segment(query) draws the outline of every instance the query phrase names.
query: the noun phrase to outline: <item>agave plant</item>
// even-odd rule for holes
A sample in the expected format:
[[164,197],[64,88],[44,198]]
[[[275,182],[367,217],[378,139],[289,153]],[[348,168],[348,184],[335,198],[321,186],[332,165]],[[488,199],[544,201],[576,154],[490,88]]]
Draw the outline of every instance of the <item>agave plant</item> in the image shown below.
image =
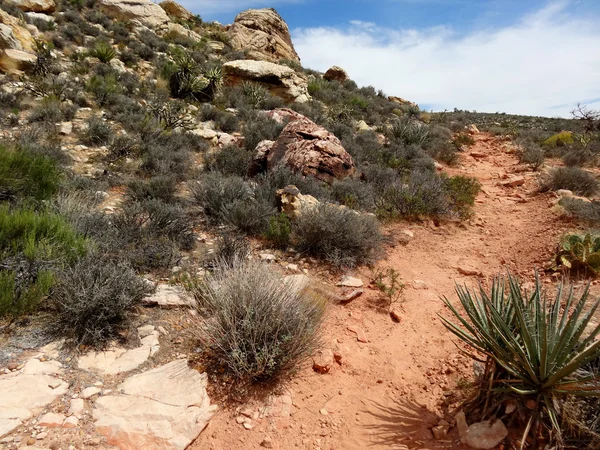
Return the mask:
[[90,52],[90,55],[99,59],[103,63],[108,63],[116,57],[116,52],[114,48],[108,43],[104,41],[98,41]]
[[508,274],[507,279],[497,278],[494,282],[489,296],[482,287],[478,293],[458,286],[457,291],[463,312],[459,311],[447,298],[442,299],[459,323],[440,317],[446,328],[474,350],[486,356],[486,371],[481,387],[472,403],[475,408],[484,403],[483,416],[489,416],[510,396],[524,405],[535,405],[532,410],[524,407],[519,410],[529,412],[522,441],[521,449],[530,433],[536,439],[542,426],[549,431],[549,437],[561,443],[562,438],[559,422],[561,401],[574,396],[600,396],[600,379],[598,375],[585,370],[587,365],[600,357],[600,340],[596,339],[600,332],[600,326],[591,326],[592,317],[600,304],[599,300],[588,306],[588,287],[577,300],[572,289],[564,296],[562,284],[553,301],[549,301],[537,277],[534,290],[529,294],[524,292],[517,279]]
[[559,245],[559,250],[556,259],[556,265],[552,268],[555,269],[561,266],[571,270],[582,269],[596,276],[600,271],[600,236],[592,235],[588,233],[584,236],[576,234],[567,234],[561,241]]

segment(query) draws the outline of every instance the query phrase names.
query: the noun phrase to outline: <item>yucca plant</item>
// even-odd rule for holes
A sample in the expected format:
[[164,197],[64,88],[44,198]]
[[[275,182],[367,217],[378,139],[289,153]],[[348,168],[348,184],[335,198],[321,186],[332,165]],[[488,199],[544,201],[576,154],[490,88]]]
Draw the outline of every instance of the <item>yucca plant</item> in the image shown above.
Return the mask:
[[[600,377],[586,370],[586,365],[600,357],[600,340],[596,340],[600,332],[600,326],[591,325],[592,318],[600,304],[599,300],[588,306],[588,287],[577,300],[572,287],[565,296],[561,284],[553,301],[549,301],[537,277],[534,289],[531,293],[524,292],[517,279],[509,274],[507,278],[498,277],[494,282],[489,296],[482,286],[478,292],[457,286],[457,292],[463,311],[459,311],[447,298],[442,299],[458,323],[441,316],[444,325],[455,335],[475,351],[486,356],[486,371],[479,390],[469,405],[474,408],[483,407],[482,419],[493,414],[509,396],[522,405],[528,404],[530,408],[519,408],[530,416],[525,418],[526,422],[521,449],[530,433],[534,441],[543,429],[548,430],[548,438],[560,444],[563,438],[559,424],[561,404],[567,399],[576,396],[600,396]],[[479,358],[473,353],[472,358]]]
[[98,41],[90,53],[90,55],[97,58],[101,62],[106,64],[116,57],[116,52],[114,48],[108,43],[104,41]]

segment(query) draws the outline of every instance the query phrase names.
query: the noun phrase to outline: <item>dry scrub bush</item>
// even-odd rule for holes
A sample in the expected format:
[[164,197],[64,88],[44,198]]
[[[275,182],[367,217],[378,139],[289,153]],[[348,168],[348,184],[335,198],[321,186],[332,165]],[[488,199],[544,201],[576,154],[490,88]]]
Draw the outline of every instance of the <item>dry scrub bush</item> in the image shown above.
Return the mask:
[[79,261],[76,265],[61,272],[57,284],[54,289],[53,298],[56,303],[58,311],[55,329],[58,334],[75,340],[75,343],[97,347],[101,347],[117,337],[119,332],[126,326],[132,307],[139,303],[145,294],[152,291],[150,285],[138,276],[126,261],[115,261],[95,255],[91,255]]
[[598,192],[600,186],[595,176],[589,172],[576,167],[556,168],[542,184],[542,190],[546,191],[550,190],[554,191],[562,189],[569,190],[578,195],[590,196]]
[[290,373],[319,346],[319,330],[324,316],[325,304],[320,298],[316,298],[305,291],[296,289],[291,283],[286,283],[281,276],[262,263],[238,259],[231,264],[221,263],[205,283],[198,285],[195,293],[202,319],[199,328],[199,336],[217,370],[224,370],[242,381],[263,381],[275,379]]

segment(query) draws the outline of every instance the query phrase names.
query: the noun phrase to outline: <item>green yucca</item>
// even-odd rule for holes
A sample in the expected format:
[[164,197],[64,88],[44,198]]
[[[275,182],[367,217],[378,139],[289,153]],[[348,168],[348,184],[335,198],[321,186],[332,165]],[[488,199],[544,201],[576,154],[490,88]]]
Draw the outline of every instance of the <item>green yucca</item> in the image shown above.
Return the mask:
[[[585,366],[600,358],[600,340],[596,339],[600,332],[600,325],[591,326],[592,317],[600,304],[599,300],[588,306],[588,287],[577,300],[571,287],[566,297],[561,284],[553,301],[549,301],[537,277],[534,290],[529,294],[523,291],[517,279],[508,274],[507,279],[500,277],[494,281],[490,295],[481,287],[478,292],[457,286],[457,293],[464,312],[454,307],[448,299],[442,299],[459,323],[455,323],[441,316],[444,326],[473,349],[488,356],[484,381],[487,387],[482,387],[477,400],[485,400],[484,415],[495,406],[505,400],[507,395],[524,401],[535,400],[535,407],[528,418],[522,443],[530,432],[535,440],[539,425],[545,425],[551,432],[551,436],[559,443],[562,439],[558,417],[560,409],[560,402],[570,396],[600,396],[600,378],[584,371]],[[495,400],[496,405],[489,404]]]
[[108,63],[116,57],[116,52],[114,48],[108,43],[104,41],[98,41],[90,53],[90,55],[99,59],[103,63]]

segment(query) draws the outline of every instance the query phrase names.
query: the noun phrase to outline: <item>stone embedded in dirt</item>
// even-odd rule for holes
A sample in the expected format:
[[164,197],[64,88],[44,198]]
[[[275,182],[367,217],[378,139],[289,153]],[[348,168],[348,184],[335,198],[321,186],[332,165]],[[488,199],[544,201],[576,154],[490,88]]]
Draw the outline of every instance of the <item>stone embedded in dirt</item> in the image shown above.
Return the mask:
[[80,397],[83,399],[87,399],[93,397],[93,396],[101,393],[101,389],[95,386],[92,386],[85,389],[81,392]]
[[363,295],[364,291],[365,290],[359,289],[357,289],[344,296],[339,297],[339,302],[342,304],[346,304],[350,302]]
[[574,193],[570,190],[562,189],[560,189],[556,191],[556,194],[561,198],[570,198],[574,196]]
[[80,419],[84,416],[83,415],[85,408],[85,401],[81,398],[77,398],[75,399],[71,399],[70,404],[70,406],[68,412],[69,415],[72,415]]
[[364,343],[368,343],[368,340],[364,331],[359,327],[355,325],[349,325],[347,329],[357,335],[357,340],[360,342]]
[[267,253],[263,253],[258,255],[262,261],[270,262],[273,262],[277,260],[277,258],[275,255]]
[[475,124],[471,124],[471,125],[467,127],[468,132],[472,135],[474,134],[478,134],[481,132]]
[[341,281],[337,283],[337,286],[346,287],[351,287],[358,288],[363,286],[364,284],[362,280],[354,277],[348,276],[344,276]]
[[338,364],[342,365],[343,360],[343,356],[341,352],[339,351],[335,351],[333,354],[335,360]]
[[299,292],[307,288],[310,284],[310,279],[307,275],[301,274],[291,275],[285,276],[283,282],[287,285],[294,291]]
[[434,439],[439,440],[443,440],[447,435],[449,431],[450,427],[447,425],[439,425],[432,428],[432,433],[434,437]]
[[155,293],[143,299],[143,303],[147,305],[154,305],[165,308],[190,307],[195,307],[195,300],[191,297],[179,286],[158,285],[156,289]]
[[390,311],[390,315],[393,321],[400,323],[402,319],[402,315],[400,311],[396,309],[394,309]]
[[133,349],[115,348],[99,352],[92,351],[87,354],[80,357],[78,361],[78,365],[79,369],[90,371],[106,375],[115,375],[122,372],[128,372],[138,367],[157,352],[160,349],[158,337],[160,332],[153,330],[151,334],[141,338],[141,346]]
[[61,364],[57,361],[41,361],[37,358],[33,358],[26,362],[22,369],[22,373],[26,375],[55,375],[60,374],[63,372]]
[[321,408],[323,409],[319,409],[321,410],[319,411],[321,415],[325,416],[329,415],[329,413],[327,409],[325,408]]
[[488,156],[487,154],[482,152],[477,151],[473,151],[469,153],[470,156],[476,159],[484,158]]
[[93,414],[97,431],[106,437],[109,444],[125,450],[183,450],[198,437],[214,413],[215,408],[210,406],[210,401],[206,392],[207,376],[189,368],[186,360],[180,359],[143,373],[129,377],[117,388],[122,394],[102,396],[95,402]]
[[505,181],[500,182],[499,184],[504,187],[510,187],[512,188],[516,187],[521,186],[525,183],[525,178],[521,176],[517,176],[509,179]]
[[62,427],[64,422],[66,418],[64,414],[54,413],[50,412],[43,415],[40,419],[37,424],[39,426],[43,426],[49,428],[57,428]]
[[428,289],[428,287],[425,281],[421,280],[413,280],[412,285],[412,287],[416,290],[423,290]]
[[287,24],[273,8],[264,9],[252,9],[241,12],[235,18],[234,22],[229,28],[228,33],[231,40],[231,46],[236,50],[244,50],[250,59],[266,60],[277,62],[283,59],[300,63],[300,59],[294,48]]
[[79,419],[75,416],[69,416],[71,417],[67,417],[62,425],[62,428],[75,428],[77,427],[79,423]]
[[338,66],[332,66],[327,70],[323,76],[324,79],[328,81],[337,81],[343,83],[349,79],[347,72],[342,68]]
[[494,420],[488,420],[483,422],[475,423],[469,426],[462,441],[464,444],[476,449],[492,449],[499,445],[508,435],[508,430],[500,419],[496,419]]
[[59,128],[59,134],[64,135],[69,135],[71,134],[73,130],[73,126],[72,122],[61,122]]
[[468,276],[482,276],[482,272],[476,269],[472,268],[468,266],[459,266],[458,265],[457,270],[461,275]]
[[466,436],[466,434],[468,427],[465,414],[462,410],[455,416],[456,424],[461,442]]
[[43,408],[65,393],[69,384],[50,375],[42,374],[27,374],[20,372],[12,372],[0,376],[0,436],[5,435],[35,415],[41,413]]
[[275,448],[274,447],[274,445],[272,439],[268,438],[264,438],[260,443],[261,447],[271,449]]
[[334,362],[334,354],[331,349],[325,348],[327,349],[322,349],[316,352],[315,356],[313,358],[313,370],[321,374],[324,374],[329,372]]
[[142,326],[137,329],[139,337],[144,338],[150,335],[155,331],[155,327],[151,324],[147,324],[147,325]]

